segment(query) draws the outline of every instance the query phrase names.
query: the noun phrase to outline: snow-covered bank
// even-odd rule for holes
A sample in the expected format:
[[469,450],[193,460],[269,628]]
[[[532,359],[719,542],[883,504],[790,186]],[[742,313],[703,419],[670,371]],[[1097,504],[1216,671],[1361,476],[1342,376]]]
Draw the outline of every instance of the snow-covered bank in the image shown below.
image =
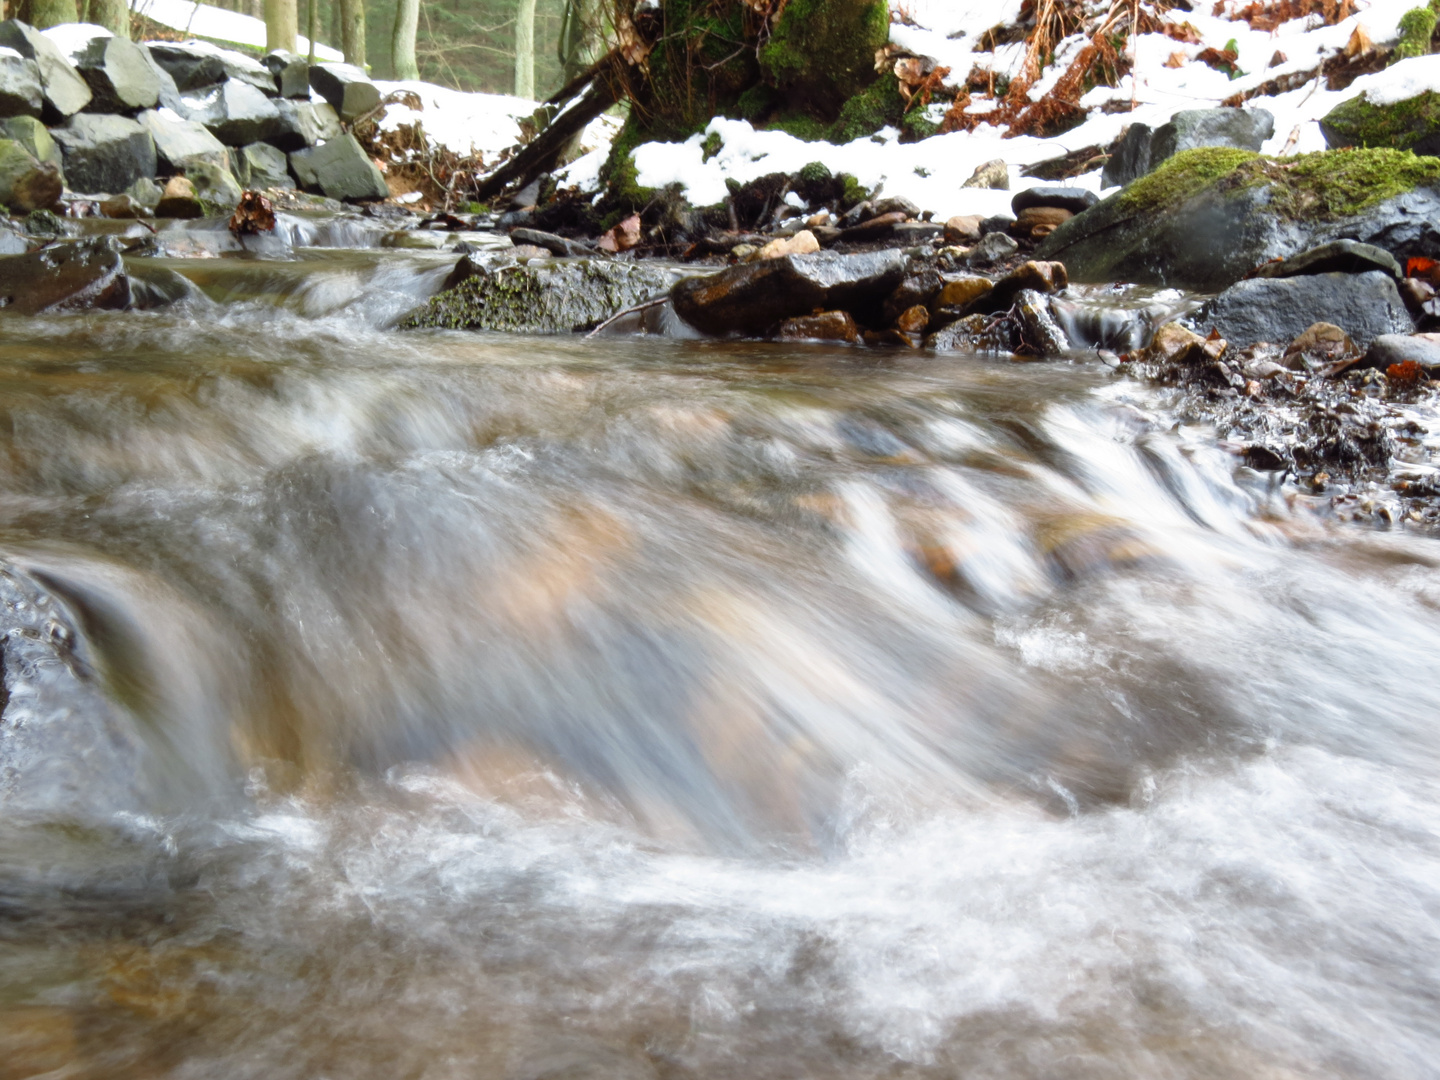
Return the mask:
[[[265,23],[260,19],[189,0],[134,0],[131,10],[153,21],[190,35],[262,49],[266,47]],[[316,42],[315,58],[327,61],[342,61],[344,56],[339,50]],[[304,35],[297,37],[297,50],[303,54],[307,54],[311,43]]]

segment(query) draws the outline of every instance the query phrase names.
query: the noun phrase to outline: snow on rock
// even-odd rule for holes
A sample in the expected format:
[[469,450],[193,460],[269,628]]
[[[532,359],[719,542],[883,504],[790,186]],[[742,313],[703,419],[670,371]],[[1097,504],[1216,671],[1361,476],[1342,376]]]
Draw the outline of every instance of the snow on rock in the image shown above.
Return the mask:
[[[239,44],[262,50],[267,46],[264,20],[189,0],[133,0],[130,6],[133,11],[155,22],[192,35]],[[315,49],[316,60],[341,61],[344,54],[333,48],[317,43]],[[302,35],[297,37],[297,53],[307,55],[310,45],[309,39]]]
[[516,143],[519,132],[518,121],[534,112],[538,106],[534,101],[506,95],[462,92],[422,81],[377,81],[375,85],[383,97],[398,91],[408,91],[417,95],[424,107],[420,112],[399,104],[388,105],[379,125],[383,130],[393,130],[402,124],[421,123],[429,140],[463,156],[479,152],[489,157]]
[[1440,92],[1440,55],[1431,55],[1403,60],[1380,72],[1357,79],[1350,88],[1351,95],[1363,94],[1369,103],[1378,106],[1394,104],[1417,96],[1426,92]]
[[98,38],[109,38],[114,36],[112,32],[98,25],[86,23],[65,23],[50,27],[42,31],[43,35],[54,43],[61,53],[73,60],[89,46],[90,42]]

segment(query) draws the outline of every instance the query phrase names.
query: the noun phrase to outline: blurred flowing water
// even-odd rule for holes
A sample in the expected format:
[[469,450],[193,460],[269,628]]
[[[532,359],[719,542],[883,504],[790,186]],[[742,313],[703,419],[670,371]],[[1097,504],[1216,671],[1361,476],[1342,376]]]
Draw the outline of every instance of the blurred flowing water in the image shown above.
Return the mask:
[[5,692],[0,744],[0,1075],[93,1078],[946,1078],[1433,1077],[1440,1054],[1440,572],[1434,538],[1335,525],[1103,367],[800,346],[398,333],[386,328],[445,276],[446,259],[421,252],[356,252],[287,264],[149,260],[146,275],[189,299],[164,311],[6,320],[0,346],[0,542]]

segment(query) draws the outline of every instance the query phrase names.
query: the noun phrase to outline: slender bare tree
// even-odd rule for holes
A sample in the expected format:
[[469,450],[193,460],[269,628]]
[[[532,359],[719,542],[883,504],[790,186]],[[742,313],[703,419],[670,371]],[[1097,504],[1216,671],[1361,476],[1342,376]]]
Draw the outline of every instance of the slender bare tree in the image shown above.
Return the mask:
[[535,94],[534,71],[535,52],[534,45],[534,34],[536,7],[536,0],[517,0],[515,30],[515,72],[514,93],[517,97],[533,99]]
[[266,43],[269,50],[281,49],[294,52],[296,48],[298,29],[298,19],[297,0],[264,0],[264,16],[266,28]]
[[366,35],[364,0],[340,0],[342,49],[345,61],[363,70],[366,70]]
[[76,0],[31,0],[26,4],[22,5],[17,17],[24,19],[40,30],[65,23],[76,22],[79,18]]
[[395,20],[391,44],[391,52],[393,77],[398,80],[419,79],[419,71],[416,56],[416,42],[419,12],[419,0],[397,0]]

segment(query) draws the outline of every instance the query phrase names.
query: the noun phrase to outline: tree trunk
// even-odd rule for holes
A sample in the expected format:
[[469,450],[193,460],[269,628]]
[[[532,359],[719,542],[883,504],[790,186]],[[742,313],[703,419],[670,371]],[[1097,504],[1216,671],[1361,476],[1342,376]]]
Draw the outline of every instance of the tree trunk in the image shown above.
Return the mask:
[[268,50],[284,49],[291,52],[295,52],[298,30],[297,0],[265,0],[264,7],[266,30],[266,44]]
[[318,26],[318,0],[308,0],[307,27],[308,49],[308,63],[312,65],[315,63],[315,49]]
[[598,58],[600,38],[595,0],[566,0],[562,16],[561,28],[557,42],[557,55],[562,68],[562,76],[567,82],[575,78],[592,66]]
[[412,80],[420,78],[415,52],[419,9],[419,0],[397,0],[396,11],[391,47],[393,78],[397,80]]
[[363,70],[366,70],[366,38],[365,15],[363,0],[340,0],[341,18],[342,47],[345,61]]
[[76,0],[31,0],[28,6],[31,24],[38,29],[44,29],[65,23],[77,22],[79,18]]
[[532,100],[535,96],[534,73],[534,35],[536,0],[517,0],[515,30],[515,71],[514,94],[518,97]]
[[127,0],[88,0],[87,20],[104,27],[118,37],[130,38],[130,15]]

